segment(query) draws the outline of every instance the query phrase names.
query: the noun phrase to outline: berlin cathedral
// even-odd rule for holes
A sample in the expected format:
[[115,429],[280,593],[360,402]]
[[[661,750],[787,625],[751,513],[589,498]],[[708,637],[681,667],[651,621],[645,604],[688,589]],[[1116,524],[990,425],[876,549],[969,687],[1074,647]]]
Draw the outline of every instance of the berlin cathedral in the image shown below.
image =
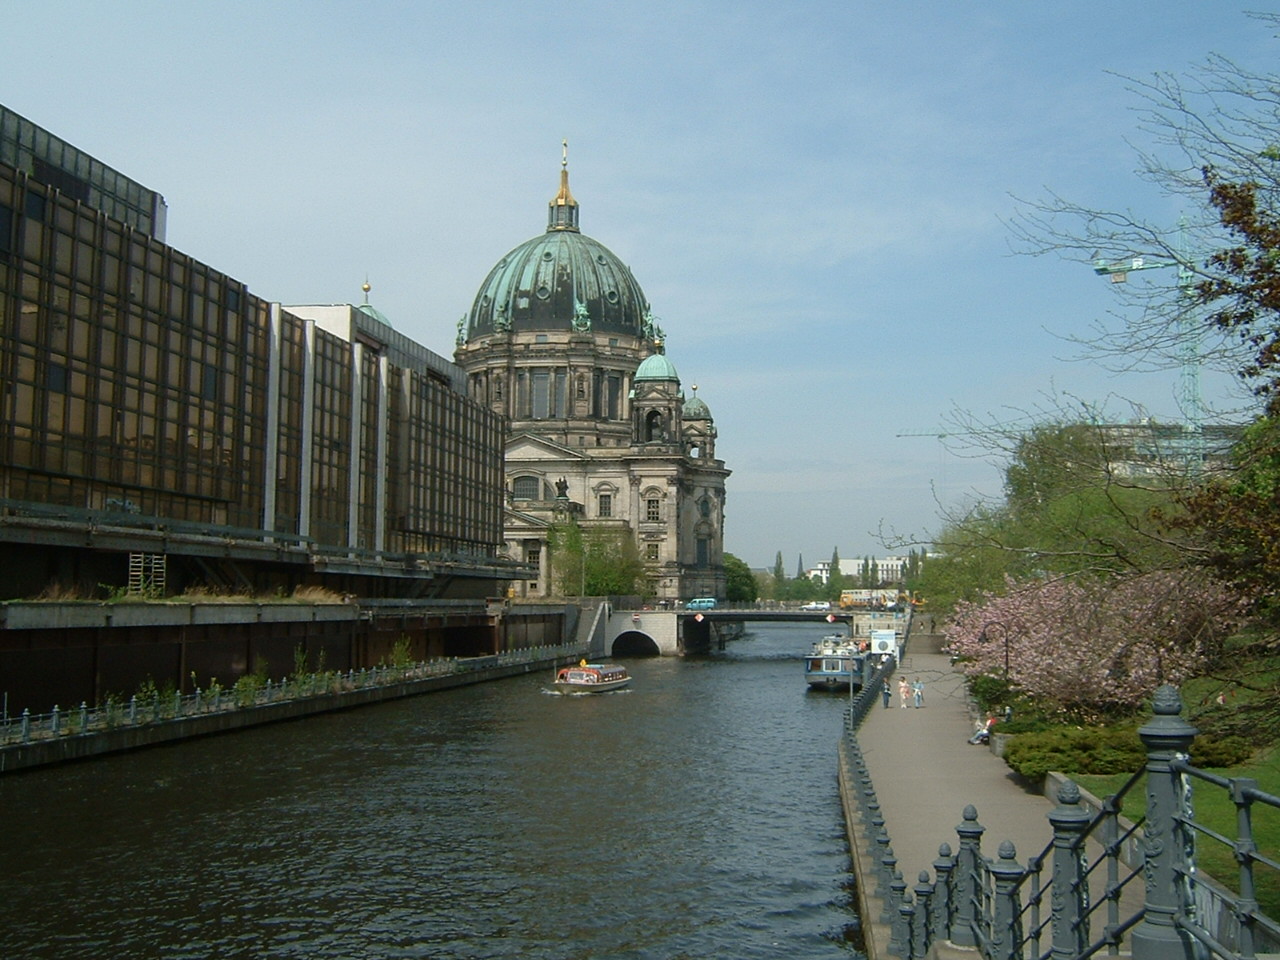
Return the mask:
[[493,266],[459,325],[455,362],[466,371],[471,397],[506,417],[509,427],[505,449],[506,478],[504,528],[508,555],[535,565],[539,578],[517,584],[516,594],[531,597],[554,593],[548,535],[553,523],[574,520],[584,529],[620,532],[635,539],[651,595],[659,602],[724,595],[723,538],[727,468],[715,454],[716,429],[708,406],[695,392],[686,397],[674,365],[666,355],[664,335],[641,288],[628,267],[606,246],[579,231],[579,206],[570,191],[566,159],[562,160],[559,190],[550,202],[546,232],[515,246]]

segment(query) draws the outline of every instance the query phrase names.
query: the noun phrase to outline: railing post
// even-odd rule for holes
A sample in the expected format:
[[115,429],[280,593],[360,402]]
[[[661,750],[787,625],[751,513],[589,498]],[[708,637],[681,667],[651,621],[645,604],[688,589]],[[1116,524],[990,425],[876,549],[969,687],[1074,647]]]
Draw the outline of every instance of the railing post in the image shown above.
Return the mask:
[[1083,835],[1091,820],[1089,812],[1081,807],[1079,786],[1067,779],[1057,791],[1058,805],[1047,815],[1054,830],[1051,892],[1052,944],[1050,955],[1055,960],[1069,960],[1078,956],[1088,944],[1088,894],[1085,882],[1085,861]]
[[897,859],[893,852],[891,847],[886,847],[880,861],[880,883],[877,891],[882,900],[882,911],[879,919],[880,923],[890,925],[895,921],[897,903],[894,898],[892,886],[896,871]]
[[1117,954],[1120,940],[1119,936],[1115,931],[1119,928],[1121,905],[1120,871],[1121,859],[1119,818],[1120,812],[1120,803],[1117,797],[1111,796],[1103,800],[1101,811],[1103,815],[1102,828],[1102,840],[1107,858],[1106,885],[1107,912],[1105,932],[1111,955]]
[[1250,793],[1257,790],[1257,781],[1251,778],[1231,778],[1230,783],[1231,798],[1237,809],[1237,838],[1235,844],[1236,858],[1239,864],[1238,881],[1240,893],[1236,910],[1240,922],[1239,945],[1242,956],[1254,957],[1255,943],[1254,931],[1258,907],[1253,868],[1254,858],[1258,848],[1254,838],[1252,821]]
[[1137,731],[1147,751],[1146,776],[1146,822],[1143,842],[1145,887],[1144,917],[1130,936],[1132,960],[1191,960],[1195,955],[1191,936],[1177,927],[1176,918],[1179,914],[1190,914],[1193,909],[1188,879],[1193,857],[1193,836],[1179,819],[1184,813],[1185,777],[1173,767],[1173,760],[1186,755],[1198,730],[1180,717],[1183,704],[1174,687],[1164,685],[1157,690],[1153,699],[1153,718]]
[[924,957],[931,943],[933,926],[934,885],[930,882],[928,870],[921,870],[918,876],[918,881],[913,890],[917,906],[913,917],[910,932],[910,956],[915,957]]
[[978,946],[973,927],[977,923],[976,904],[979,894],[978,884],[981,865],[981,837],[985,830],[977,821],[977,810],[972,804],[964,807],[962,823],[955,828],[959,838],[959,850],[956,861],[954,879],[954,911],[949,940],[960,946]]
[[892,913],[889,920],[890,930],[890,939],[886,949],[890,954],[903,957],[910,957],[910,944],[909,940],[910,916],[914,909],[906,892],[907,884],[900,871],[895,874],[890,886],[892,893]]
[[954,911],[953,888],[954,859],[950,845],[944,842],[940,845],[938,858],[934,860],[933,865],[935,875],[934,898],[932,906],[933,929],[930,938],[934,943],[951,939],[952,916]]
[[89,731],[87,702],[82,700],[80,707],[79,728],[80,735],[86,735]]
[[989,955],[992,960],[1021,960],[1021,943],[1020,902],[1018,894],[1018,885],[1024,874],[1023,868],[1016,860],[1016,848],[1011,841],[1006,840],[1000,844],[998,859],[989,866],[994,880],[994,895],[993,914],[989,931]]
[[59,706],[55,704],[51,712],[50,723],[50,730],[52,735],[57,736],[60,731],[60,711]]
[[21,719],[21,739],[24,744],[30,742],[30,708],[24,708]]
[[129,708],[129,724],[132,726],[137,724],[137,696],[133,695],[130,699]]
[[884,872],[884,857],[887,852],[891,855],[890,840],[886,830],[882,826],[880,830],[872,840],[875,845],[874,870],[877,884],[876,895],[883,896],[885,887],[891,874],[887,878]]

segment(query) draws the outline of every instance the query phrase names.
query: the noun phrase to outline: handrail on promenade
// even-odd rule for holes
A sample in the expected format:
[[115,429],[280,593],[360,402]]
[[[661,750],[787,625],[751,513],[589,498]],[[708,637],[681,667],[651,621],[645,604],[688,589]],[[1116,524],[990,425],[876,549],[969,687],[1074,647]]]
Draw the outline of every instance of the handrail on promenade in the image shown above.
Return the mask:
[[144,696],[134,695],[127,701],[112,700],[90,707],[85,702],[66,711],[56,706],[48,713],[9,715],[6,708],[0,719],[0,747],[68,736],[81,736],[205,715],[250,709],[276,703],[352,692],[440,677],[464,674],[484,669],[586,654],[586,646],[578,643],[523,648],[498,654],[464,658],[440,658],[403,665],[384,664],[358,670],[316,672],[274,681],[239,683],[231,687],[214,686],[188,694],[153,692]]
[[[1280,955],[1280,924],[1260,911],[1256,897],[1256,866],[1280,873],[1280,862],[1257,849],[1252,817],[1258,809],[1280,810],[1280,799],[1259,789],[1252,779],[1223,777],[1192,767],[1186,759],[1197,730],[1181,717],[1183,703],[1174,687],[1160,687],[1153,699],[1153,718],[1138,731],[1147,752],[1147,764],[1093,813],[1086,809],[1079,786],[1067,779],[1057,788],[1057,805],[1047,814],[1052,839],[1023,865],[1010,842],[1001,843],[995,859],[982,855],[983,827],[972,804],[963,810],[956,853],[948,842],[940,845],[939,856],[909,891],[897,865],[856,735],[882,677],[892,672],[891,664],[880,669],[849,708],[842,746],[856,782],[844,791],[845,798],[855,797],[864,835],[876,852],[871,873],[883,905],[879,920],[890,925],[889,953],[912,960],[925,957],[934,946],[946,942],[974,949],[985,960],[1075,960],[1102,955],[1118,956],[1123,945],[1135,960],[1253,960],[1261,949]],[[1224,790],[1238,808],[1236,837],[1218,834],[1193,818],[1190,779]],[[1230,847],[1239,866],[1235,892],[1228,891],[1197,870],[1193,841],[1197,834]],[[1140,784],[1145,784],[1145,815],[1132,825],[1121,818],[1122,801]],[[1141,905],[1125,916],[1121,896],[1139,877],[1143,879]],[[1085,844],[1091,838],[1101,846],[1101,855],[1090,865]],[[1104,892],[1100,900],[1091,905],[1090,880]]]

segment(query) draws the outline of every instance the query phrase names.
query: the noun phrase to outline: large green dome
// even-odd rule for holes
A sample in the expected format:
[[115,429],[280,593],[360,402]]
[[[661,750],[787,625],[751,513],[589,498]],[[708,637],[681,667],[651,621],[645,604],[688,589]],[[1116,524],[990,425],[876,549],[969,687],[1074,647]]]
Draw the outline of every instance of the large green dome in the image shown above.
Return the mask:
[[513,248],[489,273],[479,290],[468,317],[466,341],[503,331],[592,331],[643,336],[649,308],[647,300],[629,268],[611,250],[578,230],[578,206],[568,189],[567,170],[562,169],[560,191],[550,203],[548,231]]

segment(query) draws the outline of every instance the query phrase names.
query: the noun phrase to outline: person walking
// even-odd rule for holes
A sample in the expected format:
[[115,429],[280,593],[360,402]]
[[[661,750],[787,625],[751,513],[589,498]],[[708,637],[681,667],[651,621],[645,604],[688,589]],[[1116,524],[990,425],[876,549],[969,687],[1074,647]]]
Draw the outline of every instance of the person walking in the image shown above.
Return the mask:
[[891,697],[891,688],[888,680],[886,678],[883,682],[881,694],[882,694],[883,704],[884,708],[889,708]]
[[914,703],[914,707],[918,709],[923,706],[924,698],[924,686],[922,681],[917,677],[912,682],[911,687]]
[[900,704],[903,709],[907,708],[910,694],[910,686],[905,676],[900,678],[898,686],[899,688]]

